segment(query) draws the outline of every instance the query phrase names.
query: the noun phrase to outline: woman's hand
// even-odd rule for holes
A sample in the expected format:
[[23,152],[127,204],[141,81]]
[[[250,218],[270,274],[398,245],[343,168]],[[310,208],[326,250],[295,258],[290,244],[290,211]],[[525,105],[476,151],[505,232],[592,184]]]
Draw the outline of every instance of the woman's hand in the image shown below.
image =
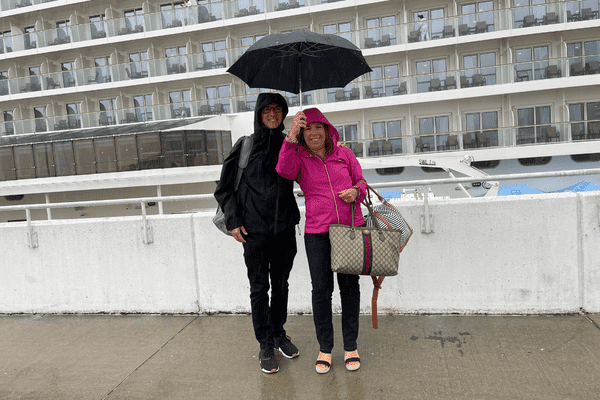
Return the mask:
[[351,203],[357,199],[358,195],[358,191],[354,188],[350,188],[339,192],[339,197],[347,203]]
[[298,140],[298,136],[301,130],[306,127],[306,118],[305,114],[300,110],[294,117],[291,129],[287,137],[288,141],[294,142]]

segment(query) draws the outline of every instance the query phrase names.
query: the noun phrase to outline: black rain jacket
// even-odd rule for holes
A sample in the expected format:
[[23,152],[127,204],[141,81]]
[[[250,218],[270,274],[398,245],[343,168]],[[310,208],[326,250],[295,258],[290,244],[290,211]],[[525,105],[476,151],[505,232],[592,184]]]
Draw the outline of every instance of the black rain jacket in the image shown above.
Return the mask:
[[234,196],[234,188],[237,171],[238,160],[244,138],[240,138],[232,148],[230,153],[224,161],[219,182],[215,191],[214,196],[224,212],[226,228],[230,231],[241,226],[245,228],[248,233],[269,234],[277,234],[298,224],[300,220],[299,210],[293,192],[293,181],[281,177],[275,170],[278,161],[278,157],[285,135],[283,134],[284,124],[274,129],[267,129],[262,123],[262,109],[268,105],[274,103],[281,105],[283,109],[283,119],[288,114],[288,107],[284,97],[275,93],[262,93],[258,96],[255,109],[254,132],[254,141],[248,164],[243,172],[238,189]]

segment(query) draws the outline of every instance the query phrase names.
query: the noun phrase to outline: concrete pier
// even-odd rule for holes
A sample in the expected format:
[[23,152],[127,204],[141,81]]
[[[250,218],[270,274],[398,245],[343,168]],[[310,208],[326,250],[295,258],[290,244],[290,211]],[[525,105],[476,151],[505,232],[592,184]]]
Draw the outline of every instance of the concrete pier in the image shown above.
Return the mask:
[[521,399],[597,399],[600,392],[600,314],[571,314],[564,315],[507,316],[379,315],[379,330],[372,329],[369,316],[362,316],[358,348],[363,363],[357,372],[349,372],[344,368],[339,315],[334,318],[336,333],[332,369],[327,375],[317,375],[314,366],[318,351],[311,315],[291,315],[286,326],[289,335],[300,350],[300,356],[292,361],[279,356],[280,372],[269,376],[260,371],[258,357],[259,347],[253,335],[251,317],[246,315],[125,316],[101,315],[0,315],[0,399],[109,399],[290,399],[504,399],[508,400]]

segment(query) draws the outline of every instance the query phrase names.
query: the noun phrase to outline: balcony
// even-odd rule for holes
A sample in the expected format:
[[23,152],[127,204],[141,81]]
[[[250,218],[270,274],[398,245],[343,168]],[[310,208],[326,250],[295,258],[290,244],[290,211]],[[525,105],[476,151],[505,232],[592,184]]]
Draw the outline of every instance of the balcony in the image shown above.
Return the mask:
[[[414,22],[404,22],[387,26],[355,30],[338,34],[349,40],[362,49],[384,48],[393,45],[406,44],[457,37],[462,37],[493,32],[555,24],[595,20],[599,18],[600,1],[568,1],[547,4],[510,8]],[[62,35],[55,29],[12,36],[14,44],[10,51],[15,52],[37,47],[41,48],[61,44],[82,42],[147,32],[192,26],[214,21],[231,19],[306,7],[308,0],[270,0],[254,2],[249,8],[240,8],[237,1],[222,1],[123,18],[75,25],[68,27],[71,33]],[[3,0],[4,9],[12,9],[14,1]],[[310,7],[332,2],[315,0],[310,2]],[[33,41],[28,38],[37,35],[40,40]],[[3,43],[1,51],[8,52]]]

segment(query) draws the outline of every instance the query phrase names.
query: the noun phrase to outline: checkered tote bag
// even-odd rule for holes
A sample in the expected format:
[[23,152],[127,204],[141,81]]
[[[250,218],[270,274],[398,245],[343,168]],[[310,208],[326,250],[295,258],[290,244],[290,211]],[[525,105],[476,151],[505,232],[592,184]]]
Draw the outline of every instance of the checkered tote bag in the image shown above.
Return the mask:
[[[403,250],[413,233],[413,231],[396,208],[388,202],[374,189],[367,184],[367,194],[365,197],[365,203],[367,203],[373,208],[373,213],[365,217],[367,227],[374,227],[374,221],[377,221],[377,226],[385,229],[398,229],[402,231],[399,252]],[[381,203],[373,206],[371,200],[371,193],[377,196]]]

